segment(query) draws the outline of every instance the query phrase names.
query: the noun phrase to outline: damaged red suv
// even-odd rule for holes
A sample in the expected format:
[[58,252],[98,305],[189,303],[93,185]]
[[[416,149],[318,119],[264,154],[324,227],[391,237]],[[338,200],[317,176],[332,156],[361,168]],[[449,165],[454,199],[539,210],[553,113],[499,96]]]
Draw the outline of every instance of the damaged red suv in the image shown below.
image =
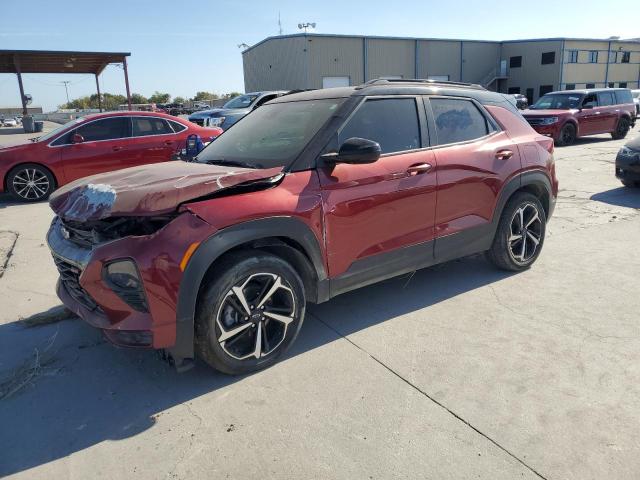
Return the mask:
[[170,162],[84,178],[58,190],[49,201],[56,215],[46,238],[61,276],[56,290],[64,304],[118,345],[166,349],[178,366],[186,368],[197,355],[222,373],[238,374],[272,365],[290,346],[302,327],[307,302],[320,303],[349,290],[459,257],[484,251],[497,267],[518,272],[531,266],[540,254],[557,193],[552,140],[535,133],[505,96],[470,84],[376,80],[358,87],[327,89],[287,95],[265,104],[209,145],[193,162]]

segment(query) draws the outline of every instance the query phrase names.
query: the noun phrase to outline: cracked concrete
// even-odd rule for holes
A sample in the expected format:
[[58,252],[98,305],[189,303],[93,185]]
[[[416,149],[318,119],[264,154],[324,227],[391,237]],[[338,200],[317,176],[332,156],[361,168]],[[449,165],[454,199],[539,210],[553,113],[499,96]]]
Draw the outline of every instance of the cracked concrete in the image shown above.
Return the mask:
[[0,201],[0,226],[18,233],[9,268],[0,280],[0,373],[10,371],[57,330],[57,357],[62,369],[56,377],[45,377],[0,405],[0,474],[18,478],[122,477],[159,478],[361,478],[514,479],[637,479],[640,473],[640,369],[637,359],[640,343],[637,285],[640,257],[635,255],[640,227],[640,193],[623,189],[613,175],[613,159],[622,142],[601,136],[555,151],[561,191],[541,257],[532,269],[516,276],[496,271],[477,255],[342,295],[323,305],[311,306],[299,339],[285,360],[271,369],[246,377],[225,377],[211,372],[201,364],[186,374],[177,374],[153,353],[115,349],[81,321],[68,321],[26,329],[18,320],[60,305],[53,291],[56,273],[43,240],[52,215],[44,204],[18,206]]
[[18,234],[16,232],[8,231],[0,231],[0,278],[2,277],[9,264],[10,258],[18,238]]

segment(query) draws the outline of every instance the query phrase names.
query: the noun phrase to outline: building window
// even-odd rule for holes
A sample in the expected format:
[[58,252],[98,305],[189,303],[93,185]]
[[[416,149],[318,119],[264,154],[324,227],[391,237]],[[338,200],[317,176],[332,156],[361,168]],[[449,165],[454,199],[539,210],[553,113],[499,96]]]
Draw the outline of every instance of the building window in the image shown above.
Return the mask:
[[630,56],[631,52],[629,51],[624,51],[626,52],[622,52],[622,63],[630,63]]
[[572,84],[566,84],[565,86],[565,90],[575,90],[575,84],[571,83]]
[[541,85],[539,88],[539,97],[541,97],[544,95],[553,91],[553,85]]
[[568,63],[577,63],[578,61],[578,50],[569,50],[568,53]]
[[509,87],[508,90],[508,94],[520,94],[520,87]]
[[522,65],[522,56],[514,56],[510,57],[510,68],[520,68]]
[[546,64],[554,64],[555,62],[555,52],[543,52],[541,58],[541,64],[545,65]]
[[619,88],[627,88],[627,82],[619,82]]
[[586,89],[591,89],[595,88],[595,84],[593,83],[586,83]]
[[609,51],[608,58],[608,63],[617,63],[617,52],[613,51]]
[[598,63],[598,51],[597,51],[591,50],[593,51],[589,51],[589,63]]
[[609,82],[608,84],[608,88],[613,88],[615,87],[615,83],[613,82]]

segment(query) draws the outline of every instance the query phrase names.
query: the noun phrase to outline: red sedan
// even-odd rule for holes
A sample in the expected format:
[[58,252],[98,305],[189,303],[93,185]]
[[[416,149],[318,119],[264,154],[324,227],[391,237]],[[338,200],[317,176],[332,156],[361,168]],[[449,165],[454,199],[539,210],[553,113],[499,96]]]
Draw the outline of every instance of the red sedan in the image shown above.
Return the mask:
[[222,129],[201,127],[181,118],[155,112],[113,112],[90,115],[72,121],[30,142],[0,148],[0,192],[7,191],[20,201],[30,202],[45,199],[58,187],[85,176],[146,164],[168,161],[176,151],[183,148],[189,135],[198,134],[204,142],[211,141],[222,133]]

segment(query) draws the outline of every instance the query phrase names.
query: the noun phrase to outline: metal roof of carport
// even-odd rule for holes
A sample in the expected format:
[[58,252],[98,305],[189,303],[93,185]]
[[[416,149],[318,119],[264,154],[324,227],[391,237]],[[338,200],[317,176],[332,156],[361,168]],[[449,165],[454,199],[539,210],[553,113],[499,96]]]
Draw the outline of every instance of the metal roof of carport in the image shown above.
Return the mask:
[[0,50],[0,73],[46,73],[70,73],[99,75],[109,63],[123,63],[126,57],[131,56],[130,52],[93,52],[59,51],[10,50],[9,50]]

